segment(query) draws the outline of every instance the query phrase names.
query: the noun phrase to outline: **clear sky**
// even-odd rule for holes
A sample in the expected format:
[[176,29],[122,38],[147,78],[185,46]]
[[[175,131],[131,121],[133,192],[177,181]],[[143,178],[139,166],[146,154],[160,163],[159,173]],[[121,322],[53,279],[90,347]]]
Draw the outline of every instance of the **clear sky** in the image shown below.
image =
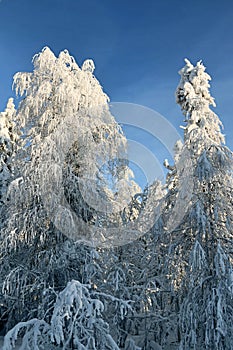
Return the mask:
[[[95,74],[100,81],[105,91],[113,102],[128,102],[144,105],[157,111],[169,120],[178,130],[183,118],[178,107],[175,103],[174,93],[179,80],[178,70],[184,65],[183,59],[187,57],[194,63],[201,58],[207,67],[207,71],[212,77],[212,94],[216,99],[217,107],[215,111],[223,121],[228,146],[233,150],[233,119],[232,115],[233,105],[233,0],[197,0],[193,1],[163,0],[90,0],[86,1],[72,0],[0,0],[0,108],[4,109],[7,98],[13,95],[11,88],[13,75],[18,71],[32,70],[31,57],[45,46],[49,46],[57,54],[66,47],[80,65],[85,58],[93,58],[96,66]],[[152,152],[156,146],[153,139],[145,136]]]

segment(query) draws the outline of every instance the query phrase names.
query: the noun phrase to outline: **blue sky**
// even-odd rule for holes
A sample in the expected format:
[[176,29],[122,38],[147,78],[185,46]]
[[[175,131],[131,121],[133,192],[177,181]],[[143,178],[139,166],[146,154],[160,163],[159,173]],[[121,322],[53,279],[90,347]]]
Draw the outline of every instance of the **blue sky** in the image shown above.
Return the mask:
[[[208,73],[212,76],[212,94],[216,99],[217,106],[215,110],[223,122],[228,146],[233,150],[233,118],[232,114],[233,106],[233,2],[229,0],[180,1],[174,0],[146,0],[142,1],[132,0],[94,0],[83,1],[75,0],[1,0],[0,6],[0,108],[4,109],[7,98],[13,95],[11,88],[13,75],[18,71],[28,71],[32,70],[31,57],[45,46],[49,46],[57,54],[66,47],[80,65],[85,58],[93,58],[96,65],[95,74],[113,102],[128,102],[144,105],[157,111],[165,117],[178,129],[183,119],[179,108],[175,103],[174,93],[179,80],[178,70],[184,65],[183,61],[186,56],[194,63],[198,60],[202,59],[207,68]],[[140,142],[144,142],[154,152],[158,146],[155,139],[141,133]],[[132,135],[132,131],[125,131]]]

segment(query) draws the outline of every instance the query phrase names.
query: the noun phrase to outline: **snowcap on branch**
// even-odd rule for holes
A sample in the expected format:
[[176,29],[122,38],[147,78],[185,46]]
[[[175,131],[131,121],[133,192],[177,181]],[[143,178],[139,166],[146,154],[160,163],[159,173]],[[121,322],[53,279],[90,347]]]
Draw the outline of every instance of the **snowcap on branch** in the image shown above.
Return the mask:
[[225,143],[224,136],[221,132],[222,124],[218,117],[210,108],[211,104],[214,108],[216,105],[209,91],[210,86],[209,82],[211,78],[205,71],[205,67],[201,61],[198,62],[196,66],[193,66],[189,60],[185,59],[186,64],[179,72],[181,79],[176,91],[176,101],[181,107],[182,112],[185,116],[186,127],[184,127],[185,131],[184,139],[192,142],[198,139],[208,140],[212,143],[219,144]]
[[214,98],[210,95],[209,90],[209,82],[211,78],[205,71],[205,67],[202,63],[202,61],[199,61],[195,68],[188,59],[184,59],[186,64],[179,72],[181,76],[181,80],[177,88],[176,97],[177,103],[181,105],[182,110],[185,116],[187,116],[195,109],[202,106],[207,106],[211,105],[215,106]]
[[0,113],[0,142],[3,142],[3,140],[10,142],[11,141],[13,142],[17,138],[16,135],[14,135],[12,131],[14,122],[15,115],[16,111],[15,110],[15,106],[13,100],[13,98],[9,98],[5,111]]
[[93,61],[94,60],[88,59],[86,60],[85,60],[82,66],[82,70],[86,72],[89,71],[87,72],[93,73],[95,68],[95,65]]

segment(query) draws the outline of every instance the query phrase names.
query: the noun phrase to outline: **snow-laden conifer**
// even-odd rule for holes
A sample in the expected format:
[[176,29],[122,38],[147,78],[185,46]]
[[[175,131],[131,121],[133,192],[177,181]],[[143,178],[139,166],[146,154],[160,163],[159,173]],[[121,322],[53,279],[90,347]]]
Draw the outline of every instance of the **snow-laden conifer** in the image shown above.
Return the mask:
[[178,172],[176,180],[176,196],[172,198],[171,214],[176,206],[179,194],[186,181],[189,186],[185,188],[190,192],[189,200],[186,204],[187,210],[182,221],[178,225],[174,220],[174,227],[169,233],[167,266],[170,274],[169,278],[177,294],[178,302],[181,308],[179,316],[181,341],[179,349],[233,349],[231,344],[233,319],[231,310],[232,290],[231,282],[232,276],[232,200],[232,153],[224,144],[224,136],[221,132],[221,123],[217,115],[210,109],[211,105],[215,106],[214,100],[211,96],[209,90],[210,76],[205,72],[205,68],[200,61],[195,67],[186,59],[186,66],[180,71],[181,79],[176,92],[177,100],[185,116],[184,142],[176,168],[180,169],[180,161],[184,155],[187,163],[191,161],[191,170],[186,179],[182,179]]

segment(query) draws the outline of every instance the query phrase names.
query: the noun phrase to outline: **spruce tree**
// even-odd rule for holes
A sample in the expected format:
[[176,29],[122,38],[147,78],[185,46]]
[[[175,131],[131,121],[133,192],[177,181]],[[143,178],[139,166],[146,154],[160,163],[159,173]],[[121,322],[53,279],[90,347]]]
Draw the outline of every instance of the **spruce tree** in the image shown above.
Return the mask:
[[[181,79],[176,92],[177,102],[180,106],[185,117],[184,138],[184,144],[179,153],[172,176],[175,190],[168,191],[167,202],[167,208],[164,214],[164,218],[168,218],[169,225],[165,229],[162,244],[166,258],[163,271],[170,283],[171,292],[175,297],[178,307],[177,312],[179,325],[177,338],[180,343],[180,349],[232,349],[232,331],[233,327],[232,306],[233,291],[232,286],[232,235],[233,231],[232,220],[232,153],[224,144],[224,137],[221,131],[221,123],[217,115],[210,109],[211,105],[215,106],[214,100],[211,96],[209,90],[209,83],[210,77],[206,72],[202,62],[198,62],[195,67],[186,59],[186,66],[180,71]],[[176,211],[181,207],[177,204],[182,199],[185,203],[186,211],[179,217]],[[184,163],[188,176],[182,178],[182,174],[185,170]]]

